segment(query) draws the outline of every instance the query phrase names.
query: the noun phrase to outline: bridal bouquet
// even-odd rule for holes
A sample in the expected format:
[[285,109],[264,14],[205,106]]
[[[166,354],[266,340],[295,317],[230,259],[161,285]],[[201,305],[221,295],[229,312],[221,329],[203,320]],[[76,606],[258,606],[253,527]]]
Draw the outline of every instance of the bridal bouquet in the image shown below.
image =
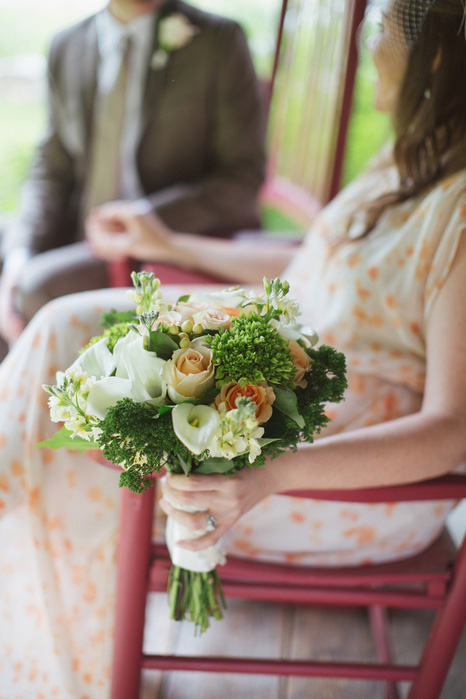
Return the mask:
[[[236,288],[181,297],[173,306],[163,298],[159,282],[151,273],[132,274],[134,289],[128,292],[137,307],[132,311],[118,312],[113,310],[103,315],[104,334],[93,339],[66,372],[58,372],[56,385],[43,387],[48,393],[52,421],[65,423],[61,430],[41,446],[102,450],[105,458],[121,467],[120,485],[139,493],[153,485],[153,472],[162,472],[230,475],[243,467],[260,466],[288,450],[296,451],[299,442],[310,442],[328,420],[323,410],[327,401],[341,401],[346,385],[344,356],[328,346],[313,347],[318,339],[313,331],[295,323],[300,310],[296,301],[288,296],[289,286],[286,281],[264,279],[264,292],[260,295]],[[225,562],[221,542],[200,552],[190,552],[175,545],[182,538],[202,535],[205,531],[192,533],[168,517],[166,537],[173,564],[169,581],[171,618],[192,620],[202,632],[209,626],[209,617],[222,618],[220,606],[224,602],[216,566]],[[206,513],[206,524],[216,525]]]

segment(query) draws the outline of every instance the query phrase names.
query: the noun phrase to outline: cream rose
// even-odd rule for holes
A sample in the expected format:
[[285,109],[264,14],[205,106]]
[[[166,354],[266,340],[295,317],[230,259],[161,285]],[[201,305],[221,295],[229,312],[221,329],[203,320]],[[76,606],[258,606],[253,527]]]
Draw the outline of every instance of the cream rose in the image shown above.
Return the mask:
[[203,338],[194,339],[188,348],[176,350],[173,354],[171,359],[165,363],[162,376],[168,385],[168,393],[173,402],[180,403],[189,398],[198,398],[208,389],[213,387],[215,382],[214,373],[215,369],[211,359],[211,350],[205,343]]
[[182,317],[183,322],[188,320],[193,321],[193,317],[195,313],[204,309],[207,308],[207,304],[203,303],[199,303],[187,301],[185,302],[179,302],[176,306],[176,311],[180,313]]
[[308,369],[310,362],[310,357],[298,342],[291,339],[288,343],[288,347],[290,352],[293,357],[294,364],[296,368],[296,373],[294,379],[293,378],[295,384],[305,388],[307,384],[303,377]]
[[161,313],[158,317],[154,322],[152,326],[152,330],[155,330],[158,326],[162,324],[168,327],[175,326],[181,326],[183,319],[182,314],[176,311],[168,311],[164,313]]
[[255,384],[256,385],[247,384],[242,387],[236,382],[232,381],[230,383],[223,385],[219,394],[215,399],[215,403],[217,407],[224,402],[228,411],[236,408],[236,399],[242,396],[251,399],[257,406],[255,416],[259,424],[266,422],[272,415],[272,404],[275,399],[275,394],[272,388],[265,383]]
[[204,329],[216,330],[229,328],[231,324],[231,315],[220,307],[209,307],[197,312],[193,316],[193,321],[194,325],[199,325]]

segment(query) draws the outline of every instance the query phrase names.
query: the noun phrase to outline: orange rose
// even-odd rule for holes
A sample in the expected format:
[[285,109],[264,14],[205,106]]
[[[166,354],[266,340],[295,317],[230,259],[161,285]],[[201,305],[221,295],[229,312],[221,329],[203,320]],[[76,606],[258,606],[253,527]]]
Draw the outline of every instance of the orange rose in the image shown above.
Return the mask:
[[294,383],[304,388],[306,387],[307,383],[303,378],[305,373],[308,369],[310,362],[310,357],[302,347],[296,340],[289,340],[288,345],[289,350],[293,358],[294,364],[296,368],[296,373],[294,379]]
[[168,394],[175,403],[182,402],[184,398],[198,398],[208,389],[214,386],[214,367],[211,360],[211,350],[204,342],[202,337],[192,341],[188,348],[176,350],[173,354],[171,359],[166,362],[163,369],[162,378],[168,383]]
[[237,398],[242,396],[250,399],[256,403],[256,418],[259,424],[266,422],[272,415],[272,404],[275,399],[275,394],[272,388],[265,383],[252,385],[248,384],[242,387],[236,382],[233,381],[222,386],[220,393],[215,400],[215,404],[217,407],[224,402],[228,411],[236,408],[236,402]]
[[243,308],[229,307],[222,307],[223,309],[229,316],[234,317],[238,316],[243,312]]

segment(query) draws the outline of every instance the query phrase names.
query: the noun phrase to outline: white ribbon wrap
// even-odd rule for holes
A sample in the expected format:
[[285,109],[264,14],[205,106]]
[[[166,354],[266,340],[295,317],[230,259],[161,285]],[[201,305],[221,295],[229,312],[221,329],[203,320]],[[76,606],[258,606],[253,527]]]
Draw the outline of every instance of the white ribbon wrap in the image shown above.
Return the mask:
[[[223,544],[221,539],[213,546],[207,548],[196,552],[177,546],[176,542],[182,539],[195,539],[204,535],[207,531],[207,529],[193,531],[176,522],[173,518],[168,516],[166,526],[166,542],[173,565],[178,566],[184,569],[196,572],[208,572],[214,569],[218,565],[224,565],[226,561]],[[199,510],[188,507],[183,507],[169,503],[178,509],[192,513],[205,510]]]

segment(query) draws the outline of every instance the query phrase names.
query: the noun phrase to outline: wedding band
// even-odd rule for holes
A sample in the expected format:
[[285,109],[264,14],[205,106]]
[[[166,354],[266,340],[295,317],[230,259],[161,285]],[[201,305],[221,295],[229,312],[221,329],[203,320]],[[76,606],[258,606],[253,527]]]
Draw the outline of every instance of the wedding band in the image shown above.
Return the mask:
[[215,530],[217,526],[217,522],[215,518],[208,512],[206,512],[206,517],[207,521],[206,526],[206,530],[207,532],[211,532]]

